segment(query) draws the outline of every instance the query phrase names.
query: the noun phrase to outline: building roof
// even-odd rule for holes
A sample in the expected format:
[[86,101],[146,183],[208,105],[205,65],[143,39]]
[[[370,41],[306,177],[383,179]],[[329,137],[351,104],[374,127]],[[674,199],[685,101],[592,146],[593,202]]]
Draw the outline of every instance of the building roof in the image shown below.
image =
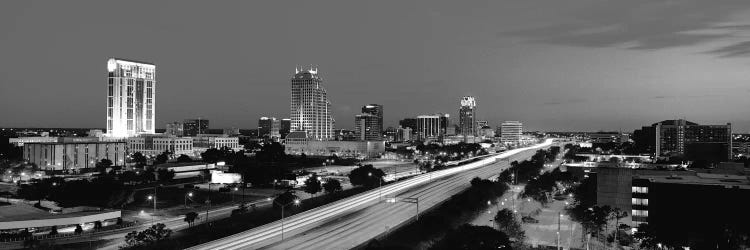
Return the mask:
[[121,141],[84,141],[82,142],[25,142],[24,145],[30,144],[29,145],[35,144],[46,145],[58,145],[79,144],[109,144],[120,143],[124,144],[127,142]]
[[286,139],[305,139],[307,138],[307,134],[306,131],[293,131],[295,132],[290,132],[286,137]]
[[313,70],[314,69],[309,69],[305,70],[296,70],[296,72],[293,78],[294,79],[321,79],[319,78],[317,69]]
[[120,61],[124,61],[136,63],[143,64],[155,65],[154,63],[148,62],[143,61],[135,60],[120,58],[111,58]]
[[652,124],[652,126],[655,126],[659,124],[664,125],[699,125],[699,124],[682,119],[677,119],[679,120],[663,120],[663,121]]
[[748,176],[740,175],[715,174],[705,173],[696,173],[694,174],[666,175],[650,175],[640,176],[640,178],[647,179],[651,182],[656,183],[688,184],[693,185],[720,186],[730,186],[734,188],[750,189],[750,180]]

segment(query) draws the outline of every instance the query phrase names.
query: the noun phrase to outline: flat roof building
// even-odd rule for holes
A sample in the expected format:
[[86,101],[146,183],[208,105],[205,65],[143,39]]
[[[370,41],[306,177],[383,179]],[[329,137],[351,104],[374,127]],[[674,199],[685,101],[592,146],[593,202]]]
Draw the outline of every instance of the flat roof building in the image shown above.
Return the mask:
[[517,121],[506,121],[501,124],[501,141],[504,143],[518,144],[521,142],[521,138],[523,130],[523,126],[521,122]]
[[30,162],[36,164],[41,170],[52,170],[77,171],[81,169],[94,168],[98,162],[104,159],[110,159],[115,166],[123,166],[126,153],[126,143],[121,141],[98,141],[94,138],[87,141],[83,139],[75,140],[61,140],[57,142],[24,143],[23,157]]

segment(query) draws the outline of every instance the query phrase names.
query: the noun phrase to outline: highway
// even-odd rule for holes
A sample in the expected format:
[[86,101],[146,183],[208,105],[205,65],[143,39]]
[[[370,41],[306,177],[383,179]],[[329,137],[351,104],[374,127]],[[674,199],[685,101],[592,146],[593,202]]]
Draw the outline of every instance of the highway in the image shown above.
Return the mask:
[[[402,181],[394,183],[342,200],[288,217],[284,223],[284,240],[281,239],[281,221],[277,221],[240,233],[196,246],[189,249],[257,249],[261,248],[276,249],[349,249],[360,245],[379,235],[416,217],[417,213],[417,204],[400,202],[404,197],[417,198],[420,211],[424,211],[468,187],[471,179],[475,177],[485,178],[493,176],[508,167],[509,161],[528,159],[538,148],[545,148],[553,144],[552,138],[543,143],[530,147],[511,150],[474,162],[457,167],[424,174]],[[386,197],[397,197],[398,202],[392,203],[385,202]]]
[[[63,238],[59,238],[52,240],[57,245],[80,242],[94,241],[103,239],[108,240],[116,239],[102,249],[119,249],[119,246],[123,244],[125,235],[133,231],[141,231],[153,225],[149,222],[131,227],[97,232],[85,232],[82,236]],[[167,227],[174,231],[182,230],[188,227],[188,223],[184,221],[184,216],[177,216],[170,218],[156,220],[155,223],[164,223]],[[209,221],[213,221],[219,219],[229,217],[232,210],[238,207],[235,205],[215,208],[209,211]],[[23,247],[23,241],[16,242],[4,242],[0,243],[0,249],[17,249]],[[205,222],[206,211],[198,212],[199,216],[194,223],[193,227]],[[255,204],[259,207],[271,205],[269,200],[260,200],[246,203],[249,205]]]

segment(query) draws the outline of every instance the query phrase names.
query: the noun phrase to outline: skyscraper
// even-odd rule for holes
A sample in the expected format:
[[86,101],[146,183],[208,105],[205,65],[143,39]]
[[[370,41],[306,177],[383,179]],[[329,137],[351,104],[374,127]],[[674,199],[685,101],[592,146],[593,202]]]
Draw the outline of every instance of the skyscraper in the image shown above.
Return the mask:
[[291,133],[290,132],[291,126],[291,119],[287,118],[285,118],[281,120],[280,127],[280,132],[281,138],[285,138],[287,134]]
[[258,133],[259,137],[264,137],[273,138],[273,137],[280,138],[280,126],[281,128],[280,120],[274,117],[261,117],[258,122]]
[[383,127],[383,106],[379,104],[369,104],[362,107],[362,114],[370,114],[376,116],[378,119],[377,124],[375,127],[378,131],[372,133],[377,133],[381,136],[384,131]]
[[476,111],[476,101],[474,97],[470,96],[464,96],[460,101],[459,120],[460,134],[464,136],[473,136],[477,134]]
[[107,63],[108,76],[107,91],[107,122],[106,127],[108,136],[113,137],[127,137],[142,134],[153,134],[155,129],[155,64],[115,58],[110,58]]
[[183,127],[184,135],[189,136],[195,136],[199,134],[203,134],[208,133],[209,127],[209,120],[205,119],[197,118],[199,119],[185,119],[183,123]]
[[381,133],[379,127],[379,117],[375,115],[367,113],[363,113],[355,116],[355,133],[357,140],[364,141],[370,141],[381,140]]
[[291,131],[305,131],[307,137],[314,140],[329,140],[335,137],[333,131],[335,122],[331,114],[330,102],[327,98],[326,91],[322,84],[322,79],[318,74],[318,70],[311,68],[307,70],[302,70],[296,69],[295,74],[291,80],[291,103],[290,107],[291,121]]
[[417,117],[417,134],[420,140],[430,140],[430,139],[434,140],[438,139],[441,135],[442,126],[441,125],[441,115],[421,115]]
[[184,128],[182,123],[178,122],[171,122],[173,123],[168,123],[166,124],[165,135],[176,136],[180,136],[180,137],[184,135]]

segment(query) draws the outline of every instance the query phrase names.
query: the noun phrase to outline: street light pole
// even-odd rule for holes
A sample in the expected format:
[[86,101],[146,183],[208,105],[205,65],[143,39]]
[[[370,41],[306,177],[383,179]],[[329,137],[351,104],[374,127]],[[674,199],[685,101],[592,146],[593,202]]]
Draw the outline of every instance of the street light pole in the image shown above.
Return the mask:
[[300,199],[296,199],[291,202],[286,204],[282,204],[275,201],[277,200],[272,201],[276,204],[280,206],[281,206],[282,211],[281,214],[282,215],[281,222],[281,234],[282,242],[284,239],[284,227],[285,217],[285,213],[284,211],[286,206],[290,205],[295,204],[295,205],[300,203]]
[[156,213],[157,208],[156,207],[157,198],[156,196],[157,186],[154,186],[154,194],[149,196],[148,197],[149,200],[153,200],[153,211],[151,215],[151,223],[153,226],[154,222],[154,217]]
[[191,197],[192,197],[193,193],[192,195],[192,192],[190,192],[186,194],[184,198],[184,205],[186,209],[187,207],[187,202],[188,196]]
[[206,211],[206,217],[205,222],[206,220],[206,225],[208,225],[209,213],[210,208],[211,204],[210,196],[211,186],[211,182],[208,183],[208,188],[207,201],[208,205]]
[[558,219],[557,236],[557,245],[556,249],[559,250],[560,250],[560,235],[561,217],[562,217],[561,212],[558,212]]

